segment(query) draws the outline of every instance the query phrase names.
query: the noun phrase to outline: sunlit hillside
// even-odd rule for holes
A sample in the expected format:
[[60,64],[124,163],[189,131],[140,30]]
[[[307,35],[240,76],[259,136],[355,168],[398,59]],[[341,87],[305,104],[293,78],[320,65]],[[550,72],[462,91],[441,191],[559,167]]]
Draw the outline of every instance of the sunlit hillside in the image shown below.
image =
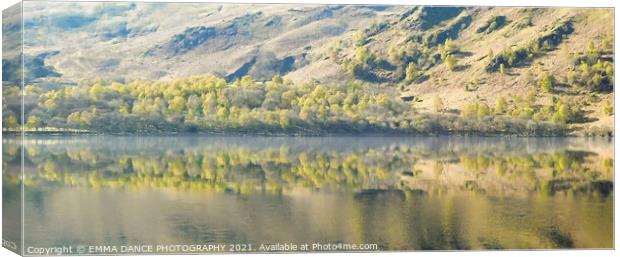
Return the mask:
[[[28,130],[119,132],[222,132],[287,134],[378,133],[418,134],[470,133],[483,134],[553,135],[613,135],[614,52],[613,10],[601,8],[521,8],[319,5],[245,5],[134,3],[55,3],[24,6],[25,96],[26,113],[24,122]],[[19,124],[18,103],[11,100],[19,93],[16,87],[20,72],[17,56],[6,50],[3,65],[5,130],[12,130]],[[3,26],[6,35],[17,35],[19,26],[10,21]],[[16,46],[5,35],[7,50]]]

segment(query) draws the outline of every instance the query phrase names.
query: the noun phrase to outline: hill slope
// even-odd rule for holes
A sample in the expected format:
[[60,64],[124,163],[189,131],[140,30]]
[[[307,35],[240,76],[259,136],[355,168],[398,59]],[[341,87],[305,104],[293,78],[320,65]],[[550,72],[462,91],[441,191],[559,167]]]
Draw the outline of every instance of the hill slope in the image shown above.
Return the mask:
[[[613,128],[613,9],[561,8],[521,8],[319,5],[247,5],[128,3],[41,3],[24,5],[25,51],[28,73],[27,82],[47,91],[97,78],[124,83],[138,79],[170,81],[195,75],[214,74],[231,83],[248,75],[259,81],[268,81],[277,74],[294,84],[308,83],[312,86],[360,83],[381,90],[397,91],[386,95],[398,96],[417,113],[458,116],[464,119],[480,119],[490,115],[505,116],[528,120],[566,124],[574,131],[604,131]],[[12,67],[10,59],[3,61],[3,67]]]

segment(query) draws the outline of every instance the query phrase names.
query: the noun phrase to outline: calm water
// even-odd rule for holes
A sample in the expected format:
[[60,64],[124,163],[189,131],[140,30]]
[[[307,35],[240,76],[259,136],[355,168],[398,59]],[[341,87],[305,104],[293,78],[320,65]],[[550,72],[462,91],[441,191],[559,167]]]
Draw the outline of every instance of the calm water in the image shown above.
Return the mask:
[[[375,243],[383,250],[559,248],[613,248],[613,143],[600,139],[435,137],[431,138],[367,137],[271,138],[261,137],[153,137],[77,136],[68,137],[28,136],[25,142],[25,246],[169,244],[241,243],[256,246],[262,243]],[[3,144],[3,167],[9,171],[19,166],[19,151],[14,138],[5,137]],[[11,180],[10,174],[5,173],[4,181]]]

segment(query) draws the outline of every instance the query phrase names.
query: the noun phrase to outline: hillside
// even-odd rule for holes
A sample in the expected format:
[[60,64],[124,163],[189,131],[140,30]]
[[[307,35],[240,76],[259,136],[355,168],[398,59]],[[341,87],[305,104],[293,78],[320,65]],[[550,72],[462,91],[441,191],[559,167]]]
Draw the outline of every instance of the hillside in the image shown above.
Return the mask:
[[[391,8],[355,6],[271,5],[243,5],[134,3],[130,4],[114,3],[82,3],[68,5],[54,4],[25,7],[25,34],[27,51],[35,55],[45,52],[55,53],[45,58],[45,63],[61,73],[65,79],[78,81],[86,77],[99,77],[116,80],[143,79],[169,79],[200,74],[213,73],[233,80],[247,74],[269,80],[276,73],[284,74],[320,59],[320,54],[316,49],[348,33],[362,28],[390,13]],[[69,45],[65,42],[69,39],[76,43]]]
[[[180,83],[224,83],[232,86],[250,83],[251,92],[236,92],[245,96],[237,100],[245,102],[235,106],[260,121],[267,112],[285,111],[287,119],[299,119],[331,132],[351,129],[385,131],[379,127],[401,130],[415,127],[418,132],[432,130],[436,122],[440,131],[485,131],[511,134],[508,124],[520,124],[524,127],[554,127],[543,134],[611,134],[613,129],[613,9],[382,6],[340,5],[250,5],[123,3],[50,3],[24,6],[25,57],[32,111],[46,122],[45,126],[68,127],[70,114],[99,111],[132,114],[141,97],[137,83],[153,84],[152,91],[162,90],[162,110],[157,113],[168,123],[187,123],[192,119],[197,127],[211,127],[207,112],[231,114],[232,106],[218,101],[211,109],[205,107],[208,95],[194,86],[181,87],[177,116],[172,114],[174,95],[165,93],[161,86],[175,87]],[[76,96],[83,105],[53,106],[44,102],[76,91],[60,92],[82,86],[86,92],[100,83],[116,93],[131,92],[133,97],[122,97],[121,103],[107,104],[90,94],[91,100]],[[352,110],[350,104],[344,102],[353,84],[362,86],[364,93],[351,99],[367,97],[368,102],[383,106],[393,113],[389,115],[378,113],[380,107],[369,107],[364,103]],[[265,102],[272,94],[282,94],[287,90],[300,97],[270,108]],[[3,81],[12,81],[15,59],[3,58]],[[303,107],[321,114],[320,105],[335,105],[324,115],[302,115]],[[321,103],[324,92],[306,88],[326,87],[328,94],[342,94],[342,100],[325,98]],[[197,97],[195,109],[200,111],[191,115],[189,104],[192,93]],[[283,84],[285,88],[274,93],[270,83]],[[93,129],[89,123],[79,122],[81,128]],[[481,128],[490,122],[502,128]],[[301,102],[310,93],[314,94],[311,102]],[[158,96],[143,100],[152,105]],[[349,124],[336,129],[334,123]],[[282,102],[282,96],[278,95],[274,101]],[[440,120],[449,120],[450,125],[442,124]],[[198,74],[203,79],[190,79]],[[391,99],[387,105],[382,97]]]

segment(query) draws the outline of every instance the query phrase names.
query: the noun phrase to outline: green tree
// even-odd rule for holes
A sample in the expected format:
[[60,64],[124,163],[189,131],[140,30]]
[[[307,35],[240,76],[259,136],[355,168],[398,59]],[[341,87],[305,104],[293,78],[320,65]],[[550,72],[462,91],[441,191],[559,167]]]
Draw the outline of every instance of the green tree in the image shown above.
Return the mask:
[[15,116],[11,115],[9,115],[9,116],[5,118],[3,126],[5,128],[12,129],[16,129],[20,126],[19,125]]
[[100,99],[104,92],[105,92],[105,88],[100,83],[96,83],[91,87],[89,91],[89,95],[94,99]]
[[576,83],[575,72],[572,70],[568,70],[566,76],[566,83],[569,85],[574,86]]
[[82,121],[80,116],[81,116],[80,112],[74,112],[70,114],[69,114],[67,118],[67,124],[68,124],[72,126],[81,126],[83,122]]
[[483,118],[491,114],[491,111],[488,105],[484,103],[478,103],[477,106],[477,115],[479,118]]
[[362,30],[358,30],[353,36],[353,41],[357,47],[362,46],[366,44],[366,36],[364,31]]
[[461,111],[461,115],[466,118],[475,118],[478,112],[478,104],[476,103],[470,103],[463,106],[463,107]]
[[169,107],[173,112],[178,113],[182,113],[184,110],[186,106],[186,101],[184,97],[180,96],[175,96],[169,103]]
[[498,27],[497,22],[498,21],[493,21],[489,26],[487,30],[488,32],[492,32],[493,31]]
[[543,45],[542,49],[546,51],[548,51],[552,50],[552,48],[551,43],[547,40],[546,39],[543,43]]
[[226,120],[230,114],[228,108],[224,107],[219,107],[217,111],[217,117],[222,120]]
[[446,66],[449,71],[455,71],[455,70],[457,66],[457,62],[456,58],[452,55],[448,55],[445,60],[445,62]]
[[419,78],[419,72],[416,66],[413,62],[412,62],[408,64],[406,70],[406,80],[407,82],[411,82]]
[[455,42],[452,39],[448,38],[444,43],[444,50],[449,56],[449,54],[453,54],[459,51],[459,49]]
[[367,47],[357,47],[355,53],[355,59],[360,63],[364,64],[368,64],[370,59],[371,55]]
[[37,116],[36,115],[33,115],[29,116],[25,125],[28,128],[33,129],[37,129],[41,127],[42,127],[43,124],[41,119]]
[[552,92],[554,85],[555,81],[553,76],[546,72],[544,72],[541,76],[541,77],[538,83],[539,86],[543,92],[548,93]]
[[614,109],[611,99],[610,101],[609,99],[605,101],[603,107],[603,113],[608,116],[613,114],[614,113]]
[[197,95],[193,94],[188,98],[187,103],[188,104],[186,104],[188,112],[188,116],[192,117],[196,117],[200,115],[201,115],[203,107],[202,106],[201,100]]
[[581,76],[583,78],[589,78],[591,74],[591,70],[589,64],[585,62],[582,62],[579,67],[581,71],[580,77]]
[[593,41],[590,41],[587,47],[586,52],[586,58],[588,63],[591,64],[595,63],[600,57],[601,55],[600,51],[595,45]]
[[496,99],[495,108],[495,114],[502,114],[506,113],[507,109],[507,101],[505,97],[501,96]]
[[282,84],[283,82],[283,81],[282,77],[278,74],[277,74],[273,76],[271,81],[276,84]]
[[287,111],[285,110],[280,110],[278,113],[279,118],[278,120],[280,127],[285,129],[289,127],[290,125],[290,120],[287,114]]
[[559,103],[556,111],[553,115],[551,120],[554,122],[559,123],[565,124],[569,121],[571,117],[571,113],[569,108],[567,104],[563,103]]

